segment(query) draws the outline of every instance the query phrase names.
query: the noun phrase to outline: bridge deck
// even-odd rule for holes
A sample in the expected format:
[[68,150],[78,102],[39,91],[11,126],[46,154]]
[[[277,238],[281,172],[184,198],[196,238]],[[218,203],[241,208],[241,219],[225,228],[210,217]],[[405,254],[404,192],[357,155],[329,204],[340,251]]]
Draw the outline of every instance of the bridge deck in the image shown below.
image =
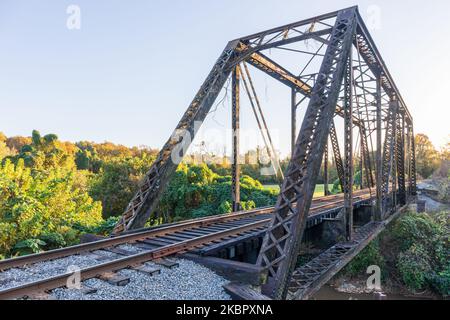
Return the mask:
[[[266,226],[252,230],[251,230],[240,235],[233,235],[218,242],[207,244],[192,251],[193,252],[200,255],[207,256],[218,254],[225,259],[224,248],[233,247],[241,243],[246,243],[253,246],[253,249],[258,248],[261,240],[265,233],[268,222]],[[343,194],[331,196],[323,197],[314,199],[306,225],[307,229],[318,225],[323,222],[324,219],[335,218],[338,213],[343,209]],[[357,207],[368,202],[372,199],[372,196],[369,189],[356,191],[353,203],[354,207]],[[271,212],[248,218],[255,221],[271,218],[272,212]]]

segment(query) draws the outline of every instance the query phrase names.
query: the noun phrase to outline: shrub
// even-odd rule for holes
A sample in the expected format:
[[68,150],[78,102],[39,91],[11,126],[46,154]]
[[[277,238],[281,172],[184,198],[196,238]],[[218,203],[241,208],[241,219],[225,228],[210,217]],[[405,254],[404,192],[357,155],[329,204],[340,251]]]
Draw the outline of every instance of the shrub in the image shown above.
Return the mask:
[[384,268],[385,262],[380,250],[379,240],[374,240],[360,253],[348,264],[344,270],[344,273],[354,276],[365,274],[368,267],[372,265],[376,265],[380,267],[383,272]]
[[402,278],[403,282],[411,289],[415,290],[419,290],[423,289],[426,285],[427,280],[428,276],[432,270],[429,255],[421,245],[417,244],[413,244],[406,252],[401,252],[398,259],[397,266]]
[[45,242],[39,239],[29,239],[18,242],[13,249],[13,253],[19,255],[25,255],[33,253],[37,253],[41,252],[46,244]]

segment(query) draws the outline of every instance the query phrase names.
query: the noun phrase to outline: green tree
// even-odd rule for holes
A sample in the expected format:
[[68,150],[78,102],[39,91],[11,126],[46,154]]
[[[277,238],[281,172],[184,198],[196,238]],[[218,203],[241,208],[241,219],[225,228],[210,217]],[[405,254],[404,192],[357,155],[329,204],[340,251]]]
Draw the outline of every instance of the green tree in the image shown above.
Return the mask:
[[416,170],[423,178],[427,178],[431,176],[435,170],[437,170],[439,166],[439,154],[428,137],[424,134],[418,134],[415,136],[416,156]]
[[153,155],[151,157],[144,153],[141,157],[118,158],[102,163],[100,171],[92,178],[90,193],[94,199],[102,202],[103,208],[103,216],[106,218],[119,215],[123,212],[127,205],[138,188],[141,179],[150,167],[154,160]]
[[19,159],[16,164],[8,160],[0,166],[0,254],[7,255],[15,252],[22,253],[30,253],[23,248],[28,248],[32,252],[64,244],[76,243],[79,231],[75,226],[92,227],[102,222],[101,211],[101,203],[93,201],[89,195],[76,187],[73,171],[56,167],[41,170],[25,166],[25,159]]
[[12,155],[12,150],[6,145],[7,138],[1,131],[0,134],[0,161],[4,158],[8,156]]

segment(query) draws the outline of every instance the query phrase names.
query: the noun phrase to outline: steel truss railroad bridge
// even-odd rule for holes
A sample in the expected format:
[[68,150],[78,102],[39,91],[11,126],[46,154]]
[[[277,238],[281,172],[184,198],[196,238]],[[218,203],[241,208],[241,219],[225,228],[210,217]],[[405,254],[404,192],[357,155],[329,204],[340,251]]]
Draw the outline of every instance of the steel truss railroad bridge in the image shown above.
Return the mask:
[[[230,243],[261,237],[254,247],[259,250],[255,262],[249,269],[254,270],[261,282],[261,292],[252,291],[244,286],[232,285],[227,290],[243,298],[307,299],[325,283],[382,231],[385,227],[416,194],[414,133],[412,117],[356,7],[351,7],[233,40],[228,43],[171,136],[162,149],[115,228],[113,238],[48,253],[0,262],[0,270],[26,263],[30,263],[124,243],[143,241],[150,251],[100,266],[102,271],[130,267],[130,260],[139,263],[172,254],[203,250],[219,252]],[[160,199],[177,166],[171,155],[176,151],[182,157],[196,134],[197,124],[204,121],[225,84],[231,76],[233,144],[232,185],[233,214],[199,219],[152,229],[142,229],[149,218],[154,217]],[[248,65],[279,81],[291,89],[292,156],[284,177],[275,207],[240,212],[239,166],[240,90],[244,86],[266,143],[275,170],[280,171],[267,125],[249,70]],[[318,224],[337,220],[342,222],[341,233],[333,245],[305,265],[297,267],[296,262],[306,230]],[[326,182],[328,178],[328,158],[330,150],[336,165],[343,194],[313,199],[316,182],[322,163]],[[301,74],[297,75],[264,54],[270,48],[293,52],[307,58]],[[360,191],[353,190],[355,154],[357,148],[361,176]],[[359,210],[363,205],[370,218],[362,225],[354,225],[354,210]],[[25,292],[31,285],[18,290],[0,291],[0,297],[13,297]],[[310,41],[317,43],[319,47],[312,52],[295,47]],[[299,131],[296,117],[299,106],[305,104],[305,114]],[[64,276],[54,278],[51,286],[39,284],[41,289],[64,285]],[[98,275],[99,271],[90,268],[82,272],[83,279]],[[343,121],[343,139],[338,133],[336,121]],[[304,73],[316,65],[315,71]],[[339,144],[340,139],[343,146],[342,154]]]

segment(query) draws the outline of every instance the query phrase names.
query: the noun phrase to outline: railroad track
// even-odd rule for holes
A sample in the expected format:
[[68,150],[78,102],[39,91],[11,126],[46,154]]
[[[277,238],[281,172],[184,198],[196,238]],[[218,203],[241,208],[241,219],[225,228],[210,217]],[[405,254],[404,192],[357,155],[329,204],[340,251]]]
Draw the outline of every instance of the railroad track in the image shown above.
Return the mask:
[[[184,253],[212,243],[217,243],[249,232],[262,231],[270,221],[274,207],[267,207],[248,211],[230,214],[226,214],[191,220],[149,229],[60,249],[0,261],[0,271],[5,271],[12,268],[26,269],[35,264],[87,253],[102,251],[108,251],[119,256],[108,261],[95,264],[78,270],[82,281],[92,278],[100,277],[104,274],[128,268],[139,268],[143,263],[156,260],[176,254]],[[73,275],[73,272],[64,272],[50,276],[13,286],[0,290],[0,299],[11,299],[23,297],[38,292],[43,292],[65,286]],[[333,208],[340,207],[344,204],[342,195],[335,195],[313,199],[310,216]],[[355,198],[364,200],[370,198],[369,190],[361,190],[354,193]],[[138,253],[117,248],[121,245],[135,246],[140,249]]]

